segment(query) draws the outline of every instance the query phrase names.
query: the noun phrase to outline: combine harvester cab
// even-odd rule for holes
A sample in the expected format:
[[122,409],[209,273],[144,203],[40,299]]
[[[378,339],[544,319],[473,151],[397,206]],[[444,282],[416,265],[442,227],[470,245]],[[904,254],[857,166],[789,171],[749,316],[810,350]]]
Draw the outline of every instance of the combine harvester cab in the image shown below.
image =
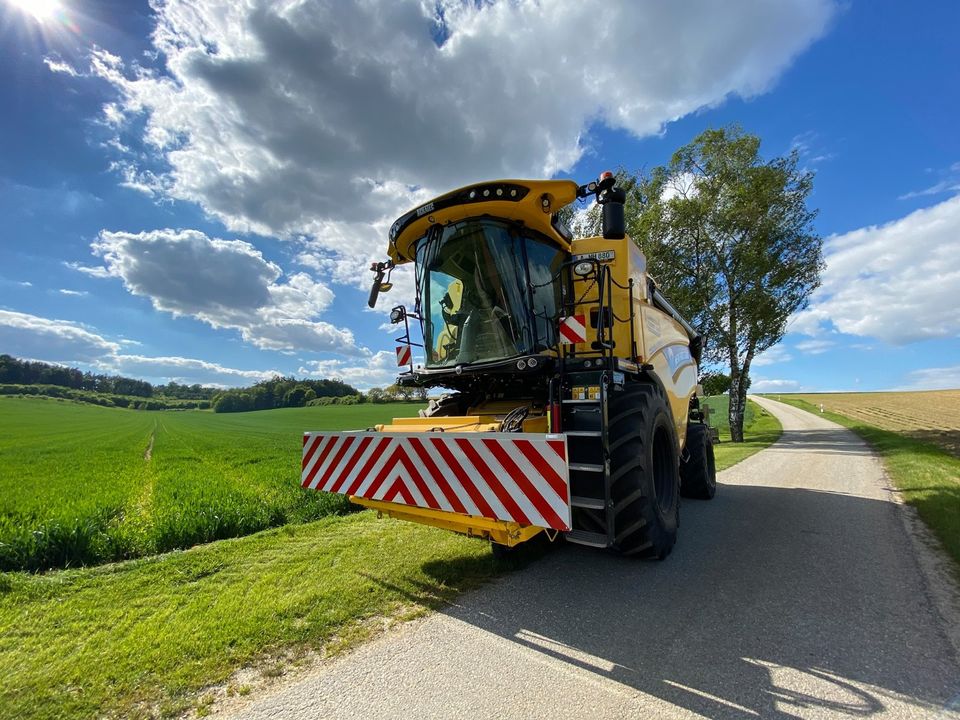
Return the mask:
[[[400,385],[449,391],[414,418],[395,418],[392,424],[356,432],[307,432],[303,439],[302,485],[311,489],[346,494],[355,502],[391,516],[492,540],[495,553],[543,533],[563,533],[569,541],[651,558],[665,558],[675,542],[679,516],[679,494],[710,499],[716,491],[712,439],[697,397],[697,376],[702,340],[659,291],[647,273],[645,256],[624,232],[624,194],[609,172],[595,182],[504,180],[468,186],[437,198],[401,216],[390,229],[388,261],[375,264],[370,306],[390,287],[390,272],[399,264],[415,263],[417,299],[413,312],[399,305],[391,310],[391,321],[405,328],[397,350]],[[558,211],[578,198],[595,197],[602,210],[603,236],[575,240],[559,219]],[[410,340],[410,319],[421,327],[423,345]],[[413,364],[422,351],[423,365]]]

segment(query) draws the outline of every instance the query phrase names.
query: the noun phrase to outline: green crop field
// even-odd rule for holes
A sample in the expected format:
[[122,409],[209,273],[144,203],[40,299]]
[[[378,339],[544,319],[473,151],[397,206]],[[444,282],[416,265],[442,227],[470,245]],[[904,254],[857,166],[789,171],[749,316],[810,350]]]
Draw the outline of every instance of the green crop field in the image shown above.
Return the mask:
[[302,431],[307,430],[365,428],[393,417],[415,414],[419,404],[360,405],[283,409],[267,412],[224,414],[195,411],[140,412],[45,399],[1,397],[0,402],[0,562],[0,570],[66,567],[137,557],[248,533],[292,522],[303,522],[348,510],[350,504],[342,497],[301,490],[298,484]]

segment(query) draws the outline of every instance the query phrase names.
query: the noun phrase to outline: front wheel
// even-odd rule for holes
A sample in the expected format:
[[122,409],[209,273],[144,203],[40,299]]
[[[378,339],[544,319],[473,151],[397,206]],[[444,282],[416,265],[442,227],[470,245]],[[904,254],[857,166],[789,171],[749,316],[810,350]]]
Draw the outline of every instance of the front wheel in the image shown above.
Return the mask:
[[662,559],[669,555],[675,543],[679,524],[679,484],[677,448],[672,418],[665,397],[656,385],[644,383],[627,384],[622,391],[611,394],[609,410],[609,428],[611,471],[611,493],[614,504],[615,536],[614,548],[624,554],[653,559]]
[[685,498],[710,499],[716,495],[716,470],[713,443],[706,425],[697,423],[688,425],[686,447],[680,464],[681,492]]

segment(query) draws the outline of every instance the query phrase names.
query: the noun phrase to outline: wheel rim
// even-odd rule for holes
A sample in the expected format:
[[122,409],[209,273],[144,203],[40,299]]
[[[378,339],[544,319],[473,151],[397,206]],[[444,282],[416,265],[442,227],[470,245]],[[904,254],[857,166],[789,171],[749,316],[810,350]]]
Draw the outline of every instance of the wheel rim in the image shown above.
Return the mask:
[[671,436],[665,427],[661,426],[656,429],[654,436],[652,449],[653,455],[652,464],[654,485],[654,489],[658,506],[662,514],[666,514],[670,512],[674,503],[676,488],[675,476],[676,472],[673,461],[673,448]]

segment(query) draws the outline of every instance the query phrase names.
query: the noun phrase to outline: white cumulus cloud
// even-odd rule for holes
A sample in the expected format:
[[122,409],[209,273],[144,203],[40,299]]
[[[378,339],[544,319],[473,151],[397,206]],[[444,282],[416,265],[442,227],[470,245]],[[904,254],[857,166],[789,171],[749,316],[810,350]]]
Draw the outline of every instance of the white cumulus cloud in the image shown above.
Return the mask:
[[795,347],[803,353],[812,354],[821,354],[835,346],[835,341],[828,339],[811,339],[797,342]]
[[752,363],[752,367],[760,367],[787,362],[793,358],[783,345],[778,344],[755,357]]
[[281,269],[252,245],[244,241],[210,238],[200,231],[163,229],[148,232],[134,233],[102,231],[92,246],[93,252],[104,260],[104,273],[122,279],[129,293],[148,298],[156,309],[180,316],[192,316],[214,327],[239,330],[244,340],[260,348],[287,351],[298,350],[315,352],[330,351],[354,354],[359,352],[351,332],[318,319],[333,299],[332,290],[303,272],[283,278]]
[[154,357],[120,354],[105,359],[100,363],[100,367],[120,374],[156,379],[166,382],[174,381],[183,384],[195,384],[219,386],[240,385],[248,385],[281,374],[275,370],[245,370],[227,367],[220,364],[193,358],[174,356],[164,356]]
[[757,377],[752,379],[749,393],[771,393],[782,392],[786,393],[793,392],[797,392],[803,389],[799,381],[788,379],[774,379],[761,377]]
[[399,373],[396,361],[396,355],[394,350],[376,352],[371,358],[360,363],[341,360],[322,360],[309,362],[298,370],[298,375],[339,379],[362,390],[367,390],[373,387],[384,387],[394,383]]
[[543,3],[532,0],[455,1],[391,0],[345,3],[252,0],[248,2],[171,0],[156,5],[153,44],[164,69],[146,68],[100,49],[93,54],[90,71],[116,88],[117,98],[105,107],[105,123],[137,135],[151,151],[145,161],[134,153],[116,164],[126,184],[147,193],[195,202],[234,230],[283,236],[308,235],[316,256],[336,259],[343,267],[339,276],[356,285],[370,256],[383,253],[385,226],[400,212],[424,196],[484,178],[550,175],[573,166],[588,148],[587,131],[596,122],[640,136],[659,132],[665,123],[734,95],[749,97],[767,90],[797,55],[825,32],[835,9],[829,0],[662,3],[606,3],[596,0]]
[[120,345],[104,338],[95,332],[75,322],[45,318],[24,313],[0,310],[0,346],[4,352],[23,357],[59,363],[73,362],[92,363],[119,352]]
[[790,327],[790,331],[816,336],[832,325],[845,334],[879,338],[897,346],[924,339],[951,337],[960,334],[960,307],[957,302],[960,291],[960,200],[958,196],[884,225],[867,227],[829,238],[825,244],[825,268],[822,286],[815,292],[808,309],[797,315]]
[[156,382],[174,381],[185,384],[230,385],[248,385],[281,373],[275,370],[248,370],[238,369],[199,359],[174,356],[154,357],[121,353],[121,345],[141,343],[125,339],[115,342],[100,335],[96,330],[71,321],[46,318],[25,313],[0,310],[0,347],[4,352],[22,358],[72,366],[81,365],[101,371],[148,378]]
[[950,389],[960,389],[960,365],[954,365],[945,367],[921,369],[909,372],[904,385],[895,389],[908,391]]

